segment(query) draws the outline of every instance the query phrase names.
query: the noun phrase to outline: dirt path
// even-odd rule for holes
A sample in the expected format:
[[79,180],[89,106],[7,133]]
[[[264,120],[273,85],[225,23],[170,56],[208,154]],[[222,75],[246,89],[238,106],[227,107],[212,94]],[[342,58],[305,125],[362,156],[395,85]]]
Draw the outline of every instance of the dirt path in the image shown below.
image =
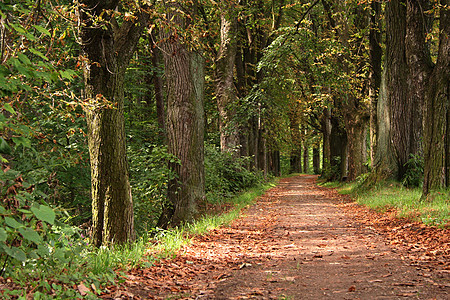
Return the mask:
[[[341,198],[334,192],[314,185],[315,177],[304,175],[285,179],[245,212],[245,216],[234,222],[228,227],[218,229],[205,236],[196,238],[192,244],[185,247],[176,259],[163,261],[153,268],[133,271],[126,283],[127,288],[115,296],[141,299],[356,299],[450,299],[450,277],[449,262],[438,258],[430,262],[411,261],[403,249],[392,246],[385,236],[360,219],[357,212],[347,209]],[[445,256],[449,250],[447,242],[444,249]],[[442,230],[445,235],[449,230]]]

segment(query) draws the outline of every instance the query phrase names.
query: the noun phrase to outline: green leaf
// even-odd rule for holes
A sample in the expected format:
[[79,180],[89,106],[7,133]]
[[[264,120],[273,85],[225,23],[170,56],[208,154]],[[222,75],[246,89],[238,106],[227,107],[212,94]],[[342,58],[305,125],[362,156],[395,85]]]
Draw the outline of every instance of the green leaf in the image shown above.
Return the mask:
[[37,232],[30,228],[19,228],[19,233],[26,239],[36,244],[40,244],[42,240],[42,239]]
[[8,163],[8,160],[6,159],[1,155],[0,156],[0,161],[3,163]]
[[28,253],[28,254],[30,258],[34,259],[38,259],[40,258],[39,255],[38,255],[36,250],[34,250]]
[[[22,209],[18,209],[16,210],[24,214],[32,214],[30,210]],[[1,208],[0,210],[0,215],[1,213]],[[18,196],[17,194],[16,196]]]
[[9,217],[5,217],[4,219],[6,224],[11,227],[15,229],[22,227],[23,227],[23,224],[22,224],[18,222],[13,218]]
[[20,249],[16,247],[12,247],[11,250],[12,250],[12,254],[9,255],[16,259],[22,262],[24,262],[26,259],[26,254]]
[[37,25],[33,25],[33,27],[39,31],[39,32],[44,34],[48,36],[51,36],[51,33],[45,28],[41,26]]
[[48,207],[50,206],[40,205],[40,207],[39,208],[35,207],[32,207],[31,210],[33,213],[39,220],[44,221],[52,225],[54,224],[55,217],[55,213],[52,208]]
[[6,209],[2,206],[0,206],[0,214],[4,214],[6,211]]
[[13,247],[11,248],[4,244],[0,244],[0,245],[3,249],[5,253],[14,258],[22,262],[26,260],[26,254],[20,249],[16,247]]
[[20,25],[12,23],[9,23],[10,26],[16,31],[20,34],[22,34],[26,33],[26,30]]
[[3,109],[4,109],[14,115],[17,113],[15,111],[9,103],[4,103],[3,105]]
[[31,141],[29,139],[22,136],[18,137],[12,137],[12,140],[16,146],[16,147],[20,145],[21,145],[25,148],[30,148],[31,146]]
[[11,148],[7,142],[2,138],[0,136],[0,153],[6,154],[10,154],[11,152]]
[[25,54],[21,53],[19,53],[18,56],[19,60],[25,64],[31,65],[32,64],[30,60]]
[[51,252],[48,246],[49,245],[43,244],[39,244],[38,246],[37,253],[42,257],[48,256]]
[[47,61],[48,61],[48,59],[44,54],[37,50],[33,48],[29,48],[28,50],[32,53]]
[[6,231],[2,228],[0,228],[0,242],[2,242],[6,241],[7,237],[7,235]]
[[76,74],[76,72],[70,69],[66,69],[68,70],[64,70],[60,71],[61,77],[67,79],[71,81]]

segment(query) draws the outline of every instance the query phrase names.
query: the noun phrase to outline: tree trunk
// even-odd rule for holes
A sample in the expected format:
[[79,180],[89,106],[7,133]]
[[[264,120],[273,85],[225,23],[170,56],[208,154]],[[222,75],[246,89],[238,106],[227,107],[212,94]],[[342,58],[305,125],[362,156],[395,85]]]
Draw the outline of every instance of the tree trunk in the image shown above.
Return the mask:
[[[407,97],[408,103],[406,104],[410,114],[407,127],[414,129],[404,133],[410,135],[409,150],[410,154],[423,154],[422,144],[423,130],[423,118],[424,98],[429,76],[432,70],[433,65],[426,37],[427,33],[431,31],[433,18],[428,14],[423,12],[430,10],[432,7],[429,0],[414,0],[416,1],[407,0],[407,7],[406,29],[405,42],[405,47],[406,59],[408,67],[407,87]],[[407,159],[411,158],[408,155]]]
[[[148,18],[148,14],[142,14],[137,17],[137,22],[126,21],[119,27],[109,12],[117,7],[118,1],[96,1],[94,5],[89,1],[83,1],[80,6],[82,51],[85,58],[84,63],[85,94],[85,111],[88,128],[88,139],[91,167],[91,181],[93,224],[92,236],[93,242],[97,247],[113,243],[123,243],[135,239],[131,191],[128,175],[128,166],[126,154],[123,107],[124,97],[124,73],[131,57],[135,50],[137,43]],[[101,15],[106,24],[94,24],[95,18]]]
[[[178,177],[168,183],[168,200],[171,206],[165,208],[159,222],[159,226],[176,226],[193,220],[196,216],[198,203],[204,200],[205,195],[204,148],[204,109],[203,105],[204,87],[204,59],[198,53],[187,49],[187,45],[183,44],[177,33],[171,30],[163,30],[162,45],[164,56],[167,91],[167,130],[168,152],[176,156],[180,163],[170,163],[169,167]],[[168,14],[168,19],[183,27],[186,21],[179,12],[180,7],[175,4],[175,9]]]
[[234,150],[239,144],[239,139],[237,127],[233,122],[233,118],[235,113],[236,97],[234,82],[234,71],[237,49],[237,12],[234,4],[223,5],[222,2],[221,9],[221,42],[218,55],[216,62],[216,88],[215,92],[219,114],[220,145],[223,152],[229,152]]
[[386,73],[388,72],[385,68],[382,78],[380,89],[379,98],[377,104],[377,144],[374,161],[374,168],[369,178],[368,183],[369,184],[375,183],[390,178],[395,178],[397,173],[397,167],[392,146],[391,137],[390,114],[390,108],[388,102],[386,87]]
[[398,172],[396,175],[396,180],[402,180],[407,170],[406,164],[412,155],[419,153],[419,138],[422,134],[422,123],[417,121],[417,119],[421,120],[422,113],[419,101],[416,97],[408,97],[408,92],[410,88],[408,85],[408,67],[406,57],[406,2],[399,0],[392,0],[386,4],[386,30],[387,34],[386,45],[386,94],[388,102],[391,126],[391,139]]
[[277,176],[281,176],[281,172],[280,155],[280,151],[276,150],[272,150],[270,151],[269,160],[269,167],[272,174],[272,175]]
[[331,111],[329,108],[325,108],[324,111],[321,123],[322,123],[323,142],[322,161],[322,176],[326,178],[327,176],[326,171],[331,169],[331,129],[332,128],[331,121]]
[[305,140],[303,143],[303,173],[308,173],[309,167],[309,148]]
[[381,69],[382,57],[383,52],[381,46],[382,41],[381,10],[381,3],[376,1],[372,1],[371,4],[370,30],[369,37],[369,58],[370,62],[369,83],[369,90],[370,106],[369,110],[370,118],[370,151],[371,167],[373,170],[375,159],[375,154],[377,150],[378,124],[377,113],[377,109],[380,85],[381,85],[381,77],[382,73]]
[[449,0],[440,1],[447,5],[447,9],[441,8],[440,17],[440,31],[438,57],[436,64],[430,77],[425,96],[425,109],[424,116],[425,120],[424,135],[424,162],[425,160],[423,191],[423,197],[426,197],[431,190],[443,188],[450,186],[450,91],[449,86],[450,78],[449,74],[450,64],[450,44],[449,40],[450,32],[450,14],[448,10]]
[[316,146],[314,146],[313,149],[313,168],[314,174],[320,174],[320,149]]
[[258,136],[259,132],[258,127],[257,117],[251,117],[248,123],[249,123],[248,140],[248,146],[249,156],[251,157],[250,166],[251,169],[258,169],[258,157],[259,151],[258,147],[259,145],[258,140]]
[[288,115],[290,123],[291,143],[292,147],[290,153],[290,173],[302,173],[301,162],[301,151],[302,147],[300,133],[300,124],[298,114],[298,102],[295,102],[291,108]]
[[331,159],[330,163],[332,172],[331,177],[328,179],[335,180],[340,180],[344,178],[347,174],[347,166],[348,148],[347,134],[345,129],[340,123],[339,119],[335,116],[331,115],[331,123],[330,146],[330,151]]
[[366,146],[366,127],[367,121],[358,119],[361,117],[359,114],[355,114],[352,119],[350,115],[346,116],[346,124],[348,140],[348,155],[349,159],[348,166],[348,172],[347,179],[351,181],[355,180],[359,176],[367,172],[367,169],[365,165],[367,159],[366,154],[367,149]]
[[257,138],[258,146],[257,165],[257,169],[262,171],[264,172],[264,176],[267,176],[268,167],[267,160],[267,149],[266,140],[264,136],[264,129],[260,127],[258,130],[258,140]]

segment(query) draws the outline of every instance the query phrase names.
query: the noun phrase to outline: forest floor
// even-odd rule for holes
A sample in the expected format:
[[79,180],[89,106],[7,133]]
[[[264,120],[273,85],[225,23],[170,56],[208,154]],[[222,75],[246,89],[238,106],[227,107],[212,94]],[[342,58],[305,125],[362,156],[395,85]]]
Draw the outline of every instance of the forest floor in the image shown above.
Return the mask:
[[378,213],[358,205],[349,197],[338,194],[335,190],[315,185],[316,176],[302,175],[283,179],[243,213],[242,217],[225,227],[213,230],[206,235],[195,237],[191,244],[184,246],[175,258],[163,260],[152,267],[131,270],[123,284],[111,289],[101,298],[157,299],[450,299],[450,228],[442,229],[426,226],[421,223],[395,218],[392,212]]

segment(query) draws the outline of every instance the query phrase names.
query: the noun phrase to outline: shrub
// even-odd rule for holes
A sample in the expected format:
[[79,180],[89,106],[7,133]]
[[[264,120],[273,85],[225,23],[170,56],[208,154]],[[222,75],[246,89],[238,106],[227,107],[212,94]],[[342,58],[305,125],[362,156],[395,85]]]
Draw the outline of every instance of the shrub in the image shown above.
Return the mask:
[[222,153],[218,147],[208,144],[205,147],[205,155],[206,191],[207,201],[211,203],[223,203],[225,199],[229,198],[235,195],[239,192],[254,186],[258,183],[262,182],[263,178],[262,174],[258,172],[253,172],[247,169],[249,161],[249,157],[236,157],[231,153]]
[[424,161],[423,156],[410,154],[410,158],[406,164],[405,163],[405,168],[406,166],[407,170],[402,180],[402,184],[407,187],[419,187],[421,186],[423,182],[424,170]]
[[142,234],[155,226],[158,218],[162,211],[162,206],[167,200],[167,187],[169,180],[175,179],[176,175],[168,167],[168,162],[178,162],[177,158],[169,154],[166,147],[153,145],[148,144],[131,146],[128,149],[128,155],[130,162],[130,183],[132,187],[135,221],[135,227],[138,234]]

